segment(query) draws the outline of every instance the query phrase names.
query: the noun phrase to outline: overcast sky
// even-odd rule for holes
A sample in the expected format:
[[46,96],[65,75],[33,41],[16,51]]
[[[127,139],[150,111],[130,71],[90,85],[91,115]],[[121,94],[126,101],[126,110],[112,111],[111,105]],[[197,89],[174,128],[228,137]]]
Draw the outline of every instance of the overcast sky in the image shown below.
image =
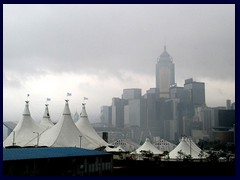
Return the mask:
[[158,58],[163,51],[164,44],[166,44],[168,53],[172,56],[175,67],[175,78],[178,86],[183,86],[184,80],[191,77],[197,81],[205,82],[206,102],[208,106],[225,106],[226,98],[235,101],[235,5],[226,4],[218,5],[214,4],[200,5],[168,5],[160,4],[148,5],[144,4],[140,5],[59,5],[17,5],[3,4],[3,116],[5,121],[16,121],[21,120],[27,94],[30,93],[30,110],[34,119],[40,121],[43,115],[45,102],[47,97],[51,98],[49,109],[53,121],[58,121],[62,114],[67,92],[72,93],[69,104],[72,113],[80,112],[83,97],[88,97],[86,108],[91,122],[99,122],[100,110],[101,105],[111,105],[112,97],[121,97],[123,88],[142,88],[142,95],[150,88],[155,87],[155,66]]

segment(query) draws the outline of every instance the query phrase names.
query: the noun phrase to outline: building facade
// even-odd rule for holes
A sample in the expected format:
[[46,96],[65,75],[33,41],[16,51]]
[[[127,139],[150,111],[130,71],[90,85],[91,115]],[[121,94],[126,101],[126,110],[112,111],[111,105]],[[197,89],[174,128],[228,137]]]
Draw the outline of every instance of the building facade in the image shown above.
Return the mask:
[[101,122],[102,124],[108,127],[111,127],[112,123],[112,107],[110,106],[102,106],[101,109],[101,117],[100,115]]
[[169,97],[169,87],[173,84],[175,83],[175,68],[172,58],[166,50],[166,46],[164,46],[164,51],[160,56],[156,65],[156,88],[158,88],[159,89],[160,97]]
[[130,89],[123,89],[122,99],[128,100],[135,99],[140,99],[142,94],[141,89],[137,88],[132,88]]
[[112,126],[118,128],[124,128],[124,106],[126,105],[127,101],[123,99],[119,98],[112,98]]

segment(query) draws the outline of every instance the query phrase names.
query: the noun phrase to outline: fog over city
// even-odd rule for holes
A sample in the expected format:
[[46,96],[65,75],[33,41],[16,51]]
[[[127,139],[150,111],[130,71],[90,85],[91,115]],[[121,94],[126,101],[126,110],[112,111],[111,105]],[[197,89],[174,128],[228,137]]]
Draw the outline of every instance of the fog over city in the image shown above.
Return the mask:
[[[124,88],[142,88],[142,95],[150,88],[155,87],[155,67],[159,56],[163,51],[164,45],[166,45],[168,53],[172,56],[175,67],[175,78],[178,86],[183,86],[185,79],[191,78],[200,82],[205,82],[206,100],[207,107],[224,106],[227,98],[235,103],[235,5],[225,4],[218,5],[214,4],[188,5],[183,4],[175,5],[159,4],[149,5],[145,4],[107,5],[103,4],[93,5],[66,5],[19,5],[3,4],[3,115],[4,121],[19,121],[22,117],[26,98],[29,93],[30,109],[33,119],[40,121],[43,115],[47,97],[51,99],[49,109],[52,121],[58,121],[62,114],[66,98],[70,99],[69,104],[72,115],[76,112],[80,113],[84,96],[88,98],[86,108],[91,122],[100,122],[100,107],[104,105],[111,105],[112,97],[120,97]],[[71,92],[72,96],[66,97],[67,93]]]

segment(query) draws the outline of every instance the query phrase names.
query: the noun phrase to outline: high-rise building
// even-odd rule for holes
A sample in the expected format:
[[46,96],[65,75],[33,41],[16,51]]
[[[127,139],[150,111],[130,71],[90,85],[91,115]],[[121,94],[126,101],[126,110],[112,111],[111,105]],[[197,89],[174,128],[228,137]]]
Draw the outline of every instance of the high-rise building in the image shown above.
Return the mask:
[[173,141],[177,141],[178,137],[178,105],[180,101],[180,99],[175,98],[173,99],[169,99],[165,100],[164,104],[163,121],[164,126],[163,130],[164,134],[164,139],[166,139],[173,142]]
[[158,88],[160,93],[160,97],[169,97],[169,87],[173,84],[175,84],[175,71],[174,62],[173,64],[172,58],[166,50],[166,46],[164,46],[164,51],[160,56],[156,65],[156,88]]
[[112,107],[110,106],[102,106],[101,109],[101,115],[100,120],[101,118],[101,123],[109,127],[111,127],[112,123]]
[[174,87],[170,87],[169,92],[170,90],[170,98],[173,99],[177,98],[181,100],[182,101],[183,101],[184,95],[184,88],[182,87],[172,86]]
[[133,99],[140,99],[141,97],[141,89],[137,88],[132,88],[130,89],[123,89],[122,99],[130,100]]
[[123,90],[122,99],[127,100],[127,104],[124,107],[124,126],[128,127],[131,126],[136,126],[140,127],[141,115],[141,89],[136,88],[132,88],[130,89],[125,89]]
[[125,104],[124,111],[124,124],[127,126],[136,126],[140,127],[141,113],[140,115],[141,107],[141,99],[131,99],[133,100],[128,100],[128,104],[126,106]]
[[[148,136],[160,136],[160,132],[159,127],[160,129],[160,124],[159,113],[158,113],[160,109],[158,105],[158,100],[159,100],[158,96],[159,94],[159,90],[156,88],[150,88],[146,93],[144,96],[146,103],[145,108],[146,106],[145,117],[146,117],[145,122],[142,123],[141,126],[147,132],[145,132]],[[150,135],[149,134],[150,132]]]
[[123,99],[117,98],[112,98],[112,126],[118,128],[124,128],[124,104],[125,106],[127,102],[128,101]]
[[186,80],[185,79],[184,90],[186,93],[186,99],[191,105],[196,106],[204,106],[205,104],[205,83],[201,82],[192,81],[194,80],[191,78]]

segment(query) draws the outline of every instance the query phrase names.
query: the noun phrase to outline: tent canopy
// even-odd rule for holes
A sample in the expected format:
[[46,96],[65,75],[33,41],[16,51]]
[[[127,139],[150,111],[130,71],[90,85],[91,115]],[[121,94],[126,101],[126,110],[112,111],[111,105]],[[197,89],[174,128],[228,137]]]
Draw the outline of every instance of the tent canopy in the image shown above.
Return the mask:
[[88,117],[86,110],[85,103],[83,103],[82,106],[82,110],[80,114],[80,118],[75,124],[79,131],[86,137],[93,141],[100,146],[109,146],[109,144],[102,139],[97,133],[90,123]]
[[47,130],[41,135],[40,140],[39,142],[40,146],[57,147],[79,147],[89,149],[94,149],[99,147],[99,145],[98,145],[84,136],[78,129],[74,123],[71,114],[68,103],[68,100],[65,100],[65,105],[61,119],[54,126]]
[[142,154],[143,151],[149,151],[154,154],[162,154],[163,152],[159,150],[152,144],[151,143],[149,138],[146,138],[146,139],[143,145],[141,146],[133,152],[131,153],[134,154]]
[[204,156],[202,157],[199,156],[202,150],[190,139],[186,137],[182,137],[181,141],[180,142],[176,148],[172,150],[169,154],[169,156],[171,159],[175,159],[179,158],[180,155],[179,152],[182,152],[184,156],[185,155],[190,155],[193,159],[197,159],[204,158],[207,156],[207,153],[204,153]]
[[23,116],[16,126],[10,134],[5,140],[3,143],[3,147],[16,145],[17,146],[33,146],[37,144],[37,138],[39,138],[39,136],[45,129],[39,125],[32,119],[29,108],[29,101],[24,101],[26,102],[25,107],[23,112]]

